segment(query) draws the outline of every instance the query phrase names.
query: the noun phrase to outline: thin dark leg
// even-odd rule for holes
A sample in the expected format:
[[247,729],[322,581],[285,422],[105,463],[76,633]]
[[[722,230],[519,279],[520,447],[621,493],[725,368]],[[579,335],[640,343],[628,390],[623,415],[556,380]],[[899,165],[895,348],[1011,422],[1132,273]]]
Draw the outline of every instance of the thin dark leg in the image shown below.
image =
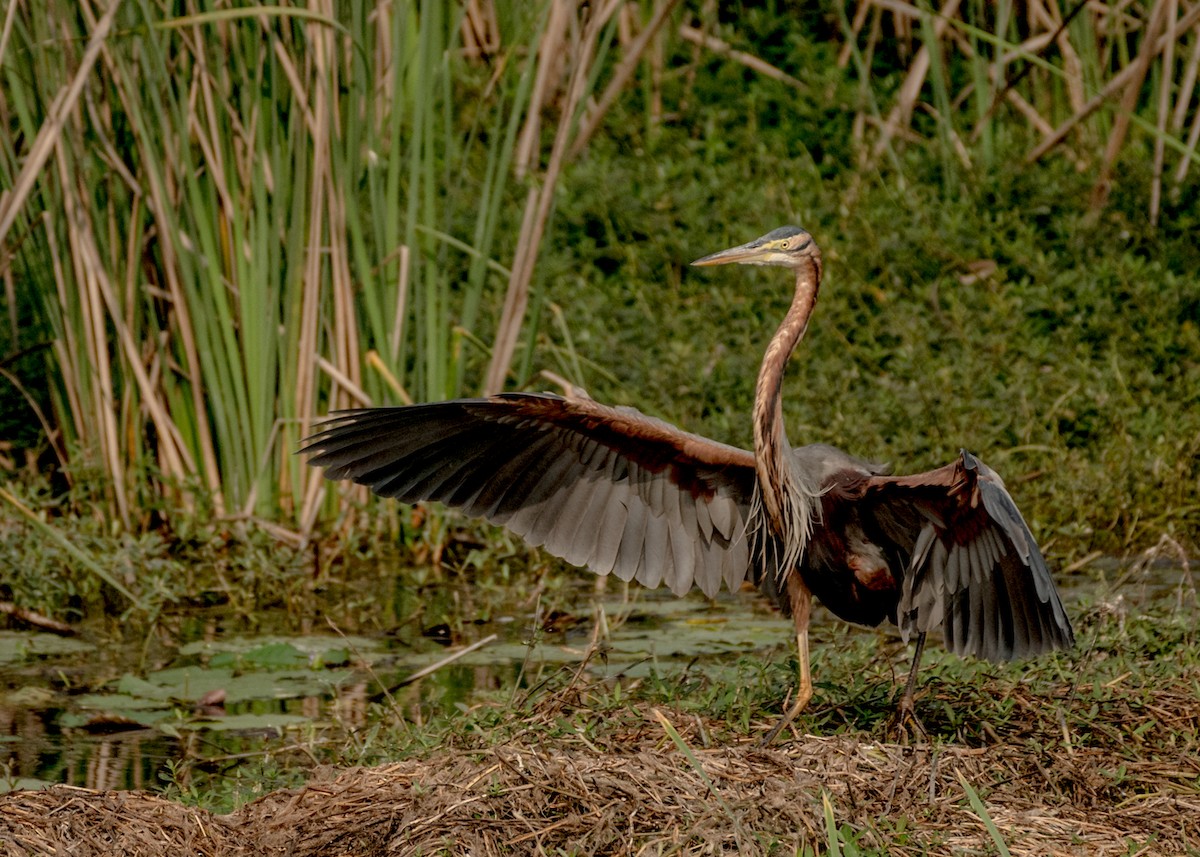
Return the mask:
[[926,638],[926,632],[920,632],[917,639],[915,651],[901,704],[902,708],[912,711],[913,709],[915,686]]
[[926,634],[922,632],[917,636],[916,647],[905,688],[894,716],[893,726],[903,739],[907,740],[910,726],[922,737],[926,735],[925,729],[916,716],[914,701],[916,682],[925,642]]

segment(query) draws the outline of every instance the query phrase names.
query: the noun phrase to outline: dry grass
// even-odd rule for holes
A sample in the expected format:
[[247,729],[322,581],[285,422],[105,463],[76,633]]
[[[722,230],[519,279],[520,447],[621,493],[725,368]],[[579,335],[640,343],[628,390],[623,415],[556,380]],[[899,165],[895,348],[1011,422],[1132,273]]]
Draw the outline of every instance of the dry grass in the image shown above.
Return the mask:
[[[690,715],[667,715],[691,750],[679,753],[649,706],[628,709],[602,749],[577,732],[548,740],[541,729],[560,715],[560,700],[535,712],[528,729],[496,745],[441,748],[428,756],[375,768],[323,769],[302,789],[273,792],[225,817],[137,792],[101,792],[64,786],[0,797],[0,838],[13,854],[375,855],[394,854],[789,854],[827,850],[831,841],[823,809],[826,799],[840,830],[836,839],[872,854],[989,853],[993,848],[992,823],[1013,855],[1183,854],[1200,852],[1200,761],[1191,753],[1168,760],[1132,760],[1119,743],[1075,748],[1048,733],[981,746],[882,743],[851,736],[803,736],[778,748],[762,749],[750,736],[723,747],[700,749],[725,726]],[[1155,704],[1181,707],[1178,717],[1195,719],[1194,699],[1166,695]],[[972,809],[963,782],[980,794],[986,813]],[[1034,716],[1033,728],[1040,729],[1051,721]]]

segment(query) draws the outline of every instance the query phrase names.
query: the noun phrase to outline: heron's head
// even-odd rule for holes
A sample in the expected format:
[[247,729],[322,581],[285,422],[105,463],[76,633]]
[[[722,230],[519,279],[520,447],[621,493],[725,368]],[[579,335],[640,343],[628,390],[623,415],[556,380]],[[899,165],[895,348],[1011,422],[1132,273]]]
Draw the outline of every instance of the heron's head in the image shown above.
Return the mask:
[[803,260],[814,259],[820,262],[820,252],[811,235],[804,229],[794,226],[782,226],[750,242],[703,257],[692,262],[693,266],[707,266],[727,264],[738,264],[798,267]]

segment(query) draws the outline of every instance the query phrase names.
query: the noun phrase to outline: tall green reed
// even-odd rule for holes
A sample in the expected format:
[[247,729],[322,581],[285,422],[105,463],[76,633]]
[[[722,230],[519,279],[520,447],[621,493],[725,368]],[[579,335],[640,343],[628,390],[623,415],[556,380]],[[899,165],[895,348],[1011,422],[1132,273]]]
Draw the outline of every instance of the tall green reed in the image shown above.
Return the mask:
[[[0,95],[0,179],[10,191],[1,202],[0,264],[18,273],[18,303],[36,308],[40,331],[11,331],[10,351],[46,339],[46,379],[68,474],[102,473],[103,496],[96,508],[130,528],[146,524],[149,509],[206,508],[230,519],[269,518],[306,530],[321,511],[322,482],[293,453],[315,417],[329,409],[386,400],[437,399],[477,389],[493,336],[504,333],[484,310],[502,302],[507,286],[492,258],[519,244],[531,266],[539,240],[518,234],[521,191],[512,178],[516,136],[527,115],[547,5],[505,10],[504,53],[485,62],[464,58],[460,43],[461,7],[432,0],[372,5],[328,0],[300,10],[268,5],[228,10],[208,0],[188,4],[184,15],[164,0],[126,0],[119,4],[52,0],[38,9],[18,3],[0,62],[5,87]],[[531,187],[545,189],[535,157]],[[591,65],[571,74],[595,79]],[[524,307],[507,324],[523,325]],[[103,20],[112,31],[93,38]]]

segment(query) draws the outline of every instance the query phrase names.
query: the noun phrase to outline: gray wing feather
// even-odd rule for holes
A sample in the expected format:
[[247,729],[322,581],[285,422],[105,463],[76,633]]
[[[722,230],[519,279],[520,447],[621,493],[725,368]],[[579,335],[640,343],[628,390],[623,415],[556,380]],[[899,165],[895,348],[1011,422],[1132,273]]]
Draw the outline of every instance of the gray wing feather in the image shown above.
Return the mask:
[[[728,528],[721,527],[719,531],[723,534],[721,539],[716,540],[715,546],[720,548],[721,576],[730,591],[736,591],[745,577],[745,570],[750,566],[750,550],[745,528],[746,519],[741,517],[735,527],[734,519],[730,516]],[[730,509],[736,507],[729,497],[723,497],[724,502],[710,504],[710,510],[725,509],[727,515]]]
[[643,543],[641,560],[635,580],[650,588],[655,588],[661,583],[665,572],[665,565],[668,560],[670,547],[669,536],[660,516],[647,520],[645,536]]
[[670,492],[672,496],[668,501],[666,515],[671,538],[672,552],[675,561],[666,569],[665,577],[668,587],[677,594],[682,594],[691,589],[693,578],[697,571],[697,548],[703,544],[698,537],[699,533],[693,502],[684,502],[683,496],[678,492]]
[[625,527],[620,534],[620,544],[613,567],[613,573],[626,582],[633,580],[641,569],[647,522],[650,513],[646,505],[638,497],[627,502],[627,518]]
[[968,629],[965,651],[970,653],[977,657],[984,658],[989,648],[986,642],[985,632],[989,618],[984,608],[986,603],[983,587],[973,586],[966,589],[968,608],[965,617]]
[[718,532],[727,540],[733,540],[737,524],[744,524],[745,518],[737,514],[739,510],[736,502],[730,502],[730,497],[724,497],[721,502],[706,504],[708,513],[714,528]]
[[[536,546],[543,545],[548,529],[562,509],[571,483],[569,476],[576,463],[566,456],[550,461],[547,466],[538,470],[536,477],[529,485],[526,502],[504,525]],[[383,496],[394,496],[407,502],[414,502],[421,499],[441,499],[434,495],[428,494],[412,495],[383,494]]]
[[514,451],[487,479],[480,479],[480,490],[472,500],[463,506],[463,511],[470,515],[487,519],[502,524],[521,507],[512,500],[520,491],[519,486],[542,476],[532,465],[547,454],[553,443],[553,438],[546,433],[532,438],[527,445]]
[[606,504],[601,511],[602,519],[594,530],[595,544],[589,557],[581,564],[592,569],[615,569],[623,534],[628,524],[629,516],[629,484],[613,482]]
[[960,548],[954,544],[944,548],[946,553],[945,566],[945,587],[952,592],[964,587],[969,581],[970,569],[964,567],[963,561],[964,557]]
[[502,526],[574,564],[652,586],[664,581],[678,594],[696,585],[712,596],[723,582],[735,589],[746,576],[751,561],[743,536],[753,488],[753,459],[750,453],[683,432],[628,408],[607,408],[588,399],[566,399],[546,394],[507,394],[495,397],[395,408],[376,408],[344,412],[321,425],[303,449],[330,479],[352,479],[380,494],[407,502],[437,501]]
[[948,649],[997,661],[1071,647],[1075,636],[1041,552],[999,476],[974,456],[964,451],[959,462],[921,476],[875,480],[882,494],[889,495],[875,519],[902,549],[911,546],[896,619],[906,639],[913,630],[924,632],[941,626]]
[[573,526],[565,526],[559,521],[552,521],[551,538],[555,544],[549,551],[560,556],[570,564],[583,566],[592,554],[604,515],[604,505],[611,491],[611,484],[602,479],[592,483],[577,483],[572,494],[581,495],[577,507],[581,510]]

